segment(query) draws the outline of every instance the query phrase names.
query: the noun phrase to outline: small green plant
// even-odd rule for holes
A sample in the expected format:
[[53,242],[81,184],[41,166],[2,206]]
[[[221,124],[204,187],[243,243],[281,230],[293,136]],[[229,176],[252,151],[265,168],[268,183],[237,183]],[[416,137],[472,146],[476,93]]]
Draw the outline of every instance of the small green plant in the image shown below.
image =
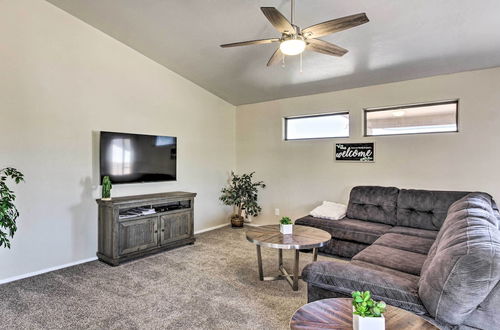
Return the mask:
[[292,224],[292,222],[290,218],[288,217],[283,217],[282,219],[281,217],[280,223],[284,225],[291,224]]
[[10,241],[8,237],[13,238],[14,234],[17,230],[16,218],[20,215],[14,203],[16,196],[12,190],[7,185],[7,179],[10,178],[17,184],[24,181],[24,175],[14,168],[7,167],[9,168],[0,169],[0,247],[5,246],[3,247],[11,248]]
[[352,292],[354,311],[353,313],[362,317],[381,317],[384,312],[385,312],[386,308],[386,303],[382,301],[378,302],[374,301],[371,297],[370,291],[361,292],[359,291]]
[[106,198],[107,199],[111,198],[111,194],[112,184],[109,176],[105,176],[103,177],[102,186],[102,198]]

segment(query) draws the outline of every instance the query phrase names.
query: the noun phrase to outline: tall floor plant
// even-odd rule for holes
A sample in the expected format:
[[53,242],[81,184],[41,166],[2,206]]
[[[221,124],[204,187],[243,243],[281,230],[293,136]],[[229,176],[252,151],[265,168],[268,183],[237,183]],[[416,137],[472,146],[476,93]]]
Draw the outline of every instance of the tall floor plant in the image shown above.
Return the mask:
[[17,229],[16,219],[19,217],[19,213],[14,203],[16,198],[16,196],[6,183],[9,178],[17,184],[24,181],[24,175],[14,168],[8,167],[6,168],[0,169],[0,247],[11,248],[10,239],[12,239]]
[[243,219],[242,214],[244,209],[247,215],[256,216],[261,212],[261,207],[257,204],[258,192],[258,188],[265,188],[265,185],[263,181],[254,182],[253,179],[254,172],[247,174],[237,175],[233,172],[231,172],[231,178],[229,186],[222,189],[220,199],[224,204],[235,207],[236,212],[231,219],[232,226],[239,227],[243,225]]

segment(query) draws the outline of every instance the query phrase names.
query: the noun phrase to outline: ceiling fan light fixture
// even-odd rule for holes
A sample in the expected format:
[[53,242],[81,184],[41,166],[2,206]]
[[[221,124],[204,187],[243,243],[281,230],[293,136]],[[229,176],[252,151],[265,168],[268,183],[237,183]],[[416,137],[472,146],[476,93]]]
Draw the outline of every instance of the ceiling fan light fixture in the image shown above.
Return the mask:
[[306,48],[311,51],[332,56],[340,57],[346,54],[349,50],[318,38],[361,25],[370,21],[365,13],[360,13],[330,20],[302,29],[298,26],[294,24],[295,8],[295,0],[291,0],[291,15],[289,20],[280,12],[274,7],[261,7],[261,11],[277,31],[281,34],[281,38],[271,38],[231,43],[221,45],[222,48],[241,46],[280,43],[279,48],[275,50],[267,63],[268,67],[281,61],[287,55],[292,56],[302,54]]
[[306,42],[302,39],[288,39],[283,41],[282,41],[280,45],[280,49],[283,54],[291,56],[300,54],[304,51],[306,46]]

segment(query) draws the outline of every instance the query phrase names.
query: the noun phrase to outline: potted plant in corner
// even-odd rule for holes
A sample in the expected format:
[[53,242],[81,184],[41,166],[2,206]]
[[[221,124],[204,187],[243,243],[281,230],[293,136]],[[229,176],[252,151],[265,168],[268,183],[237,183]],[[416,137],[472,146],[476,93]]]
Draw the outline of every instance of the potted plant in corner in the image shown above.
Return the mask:
[[280,232],[285,235],[292,234],[293,232],[293,224],[290,218],[288,217],[283,217],[280,221]]
[[7,179],[10,178],[17,184],[24,181],[24,175],[20,172],[13,168],[7,167],[9,168],[0,169],[0,247],[5,246],[3,247],[11,248],[10,241],[8,237],[13,238],[14,234],[17,230],[16,218],[20,215],[14,203],[16,196],[12,190],[7,185]]
[[356,291],[352,292],[353,302],[352,300],[353,308],[353,326],[354,330],[385,330],[385,319],[383,315],[387,306],[384,301],[377,302],[372,299],[369,291],[362,292]]
[[235,212],[231,218],[231,223],[233,227],[243,227],[244,219],[242,215],[243,209],[247,215],[256,216],[261,212],[261,207],[257,204],[258,192],[258,188],[265,188],[263,181],[253,182],[252,180],[255,172],[247,174],[237,175],[233,172],[231,172],[231,178],[229,186],[222,189],[220,199],[225,205],[229,205],[235,207]]

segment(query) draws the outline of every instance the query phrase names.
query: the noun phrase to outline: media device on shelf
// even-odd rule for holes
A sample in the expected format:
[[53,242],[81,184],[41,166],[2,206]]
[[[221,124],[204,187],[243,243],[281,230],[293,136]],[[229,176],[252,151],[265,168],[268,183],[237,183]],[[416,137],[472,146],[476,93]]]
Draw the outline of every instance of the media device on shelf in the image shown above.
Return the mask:
[[176,180],[176,172],[177,138],[172,136],[160,136],[110,132],[102,131],[100,134],[100,176],[101,184],[104,177],[109,176],[113,184],[145,182],[168,181],[172,181]]
[[183,209],[187,209],[191,208],[191,200],[184,200],[182,201],[171,201],[171,202],[154,205],[149,205],[137,207],[130,208],[126,208],[119,211],[119,219],[124,219],[147,215],[167,212],[177,210]]

